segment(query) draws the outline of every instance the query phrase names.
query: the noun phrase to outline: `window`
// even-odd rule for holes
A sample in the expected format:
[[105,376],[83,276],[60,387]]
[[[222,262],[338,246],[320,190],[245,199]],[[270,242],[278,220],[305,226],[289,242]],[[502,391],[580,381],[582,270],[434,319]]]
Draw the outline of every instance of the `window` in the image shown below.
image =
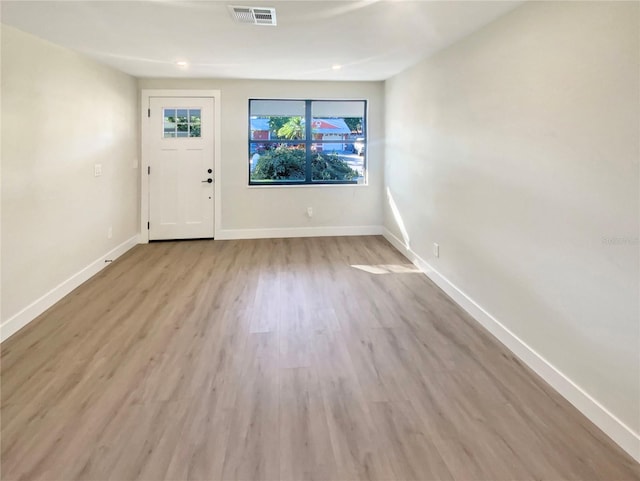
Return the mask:
[[164,126],[163,131],[163,138],[189,137],[201,137],[201,109],[169,109],[165,108],[163,111]]
[[328,184],[364,184],[366,177],[366,100],[266,100],[250,99],[249,104],[249,129],[248,152],[249,185]]

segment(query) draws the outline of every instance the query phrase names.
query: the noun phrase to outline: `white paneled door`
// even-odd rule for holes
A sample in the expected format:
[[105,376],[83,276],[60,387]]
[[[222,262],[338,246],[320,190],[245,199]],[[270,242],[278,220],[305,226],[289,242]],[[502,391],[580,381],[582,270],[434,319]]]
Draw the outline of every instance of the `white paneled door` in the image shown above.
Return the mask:
[[149,103],[149,169],[147,173],[149,177],[149,240],[203,238],[214,238],[214,190],[215,186],[214,167],[214,98],[207,98],[151,97]]

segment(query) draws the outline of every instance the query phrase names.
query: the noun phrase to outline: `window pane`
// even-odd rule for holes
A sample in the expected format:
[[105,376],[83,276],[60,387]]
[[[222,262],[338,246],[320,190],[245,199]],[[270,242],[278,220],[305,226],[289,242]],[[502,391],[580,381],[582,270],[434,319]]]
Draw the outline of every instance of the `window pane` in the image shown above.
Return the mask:
[[171,123],[175,122],[175,109],[164,109],[164,114],[163,114],[165,122],[171,122]]
[[304,117],[305,113],[305,101],[295,100],[250,100],[250,116],[262,117],[267,116],[295,116]]
[[175,137],[176,122],[175,113],[175,109],[163,109],[163,137],[166,138],[171,137]]
[[250,140],[305,140],[305,101],[277,100],[250,100]]
[[[313,144],[313,149],[322,154],[336,153],[342,162],[346,163],[351,169],[358,173],[357,177],[364,182],[364,173],[365,159],[364,153],[365,139],[364,135],[365,119],[365,101],[313,101],[311,106],[313,118],[312,123],[312,140],[322,142]],[[321,180],[341,180],[335,178],[343,175],[347,177],[354,175],[347,171],[341,175],[341,167],[336,171],[331,167],[327,167],[322,170],[314,169],[312,179],[316,181]],[[354,180],[345,178],[344,180]]]
[[188,120],[188,110],[186,109],[177,109],[176,111],[176,115],[178,122],[182,122],[186,123]]
[[330,137],[334,137],[345,134],[352,137],[357,136],[364,137],[365,101],[313,101],[311,107],[312,111],[314,140],[336,140]]
[[190,124],[189,133],[189,137],[201,137],[201,129],[200,124]]
[[314,100],[311,105],[313,117],[354,117],[363,118],[365,115],[365,101],[361,100],[341,101],[326,100],[320,101]]
[[365,161],[364,156],[360,156],[355,153],[343,149],[344,144],[328,143],[314,143],[311,148],[312,152],[312,181],[331,181],[354,182],[363,183],[365,174]]
[[251,117],[250,122],[251,127],[250,132],[251,140],[305,140],[305,122],[303,117],[297,116],[270,116],[268,117]]
[[178,131],[177,133],[177,137],[186,137],[188,136],[188,132],[182,131]]
[[299,182],[305,180],[305,174],[306,156],[304,144],[271,144],[251,143],[250,147],[249,164],[251,173],[250,178],[252,182],[262,183],[294,181]]
[[189,119],[190,123],[200,123],[201,121],[201,110],[199,109],[190,109],[189,112]]

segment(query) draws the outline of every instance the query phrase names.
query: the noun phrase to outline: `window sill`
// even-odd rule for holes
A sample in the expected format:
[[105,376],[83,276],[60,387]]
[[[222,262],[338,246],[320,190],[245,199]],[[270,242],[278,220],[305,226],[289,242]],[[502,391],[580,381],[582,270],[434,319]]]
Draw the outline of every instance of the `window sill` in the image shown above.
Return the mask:
[[355,184],[333,184],[329,183],[327,184],[289,184],[291,185],[283,184],[271,184],[259,185],[255,184],[251,185],[245,185],[249,189],[277,189],[282,188],[286,189],[297,188],[358,188],[369,187],[369,183]]

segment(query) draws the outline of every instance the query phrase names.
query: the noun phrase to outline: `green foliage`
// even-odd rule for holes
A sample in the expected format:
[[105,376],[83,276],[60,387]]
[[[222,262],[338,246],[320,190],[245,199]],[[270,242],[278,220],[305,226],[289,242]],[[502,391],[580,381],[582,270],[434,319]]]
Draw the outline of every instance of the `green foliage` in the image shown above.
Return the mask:
[[272,116],[267,118],[269,118],[269,126],[270,130],[274,136],[274,137],[277,136],[277,133],[280,128],[290,120],[290,117],[282,117]]
[[290,140],[301,139],[304,137],[304,125],[303,118],[298,116],[290,117],[280,116],[269,117],[269,127],[274,139],[275,138],[288,139]]
[[193,137],[200,137],[201,135],[201,124],[199,123],[192,123],[191,125],[190,136]]
[[252,180],[305,180],[305,154],[304,150],[297,149],[284,146],[279,146],[273,150],[267,151],[261,155],[251,176]]
[[302,117],[291,117],[277,132],[278,137],[284,139],[293,140],[304,139],[304,125]]
[[[276,181],[281,180],[305,181],[305,173],[306,155],[304,150],[285,146],[278,146],[277,148],[264,152],[260,157],[254,170],[251,175],[251,179],[255,181],[266,180]],[[312,174],[314,180],[333,180],[346,181],[355,180],[358,176],[358,172],[352,169],[335,153],[326,154],[322,153],[313,153],[312,158]]]
[[321,153],[313,154],[312,161],[312,174],[314,180],[355,180],[358,176],[358,172],[350,168],[347,163],[340,159],[336,153],[325,154]]
[[360,117],[354,117],[356,118],[349,117],[345,117],[344,120],[346,124],[352,132],[361,133],[362,133],[362,120],[364,120]]

